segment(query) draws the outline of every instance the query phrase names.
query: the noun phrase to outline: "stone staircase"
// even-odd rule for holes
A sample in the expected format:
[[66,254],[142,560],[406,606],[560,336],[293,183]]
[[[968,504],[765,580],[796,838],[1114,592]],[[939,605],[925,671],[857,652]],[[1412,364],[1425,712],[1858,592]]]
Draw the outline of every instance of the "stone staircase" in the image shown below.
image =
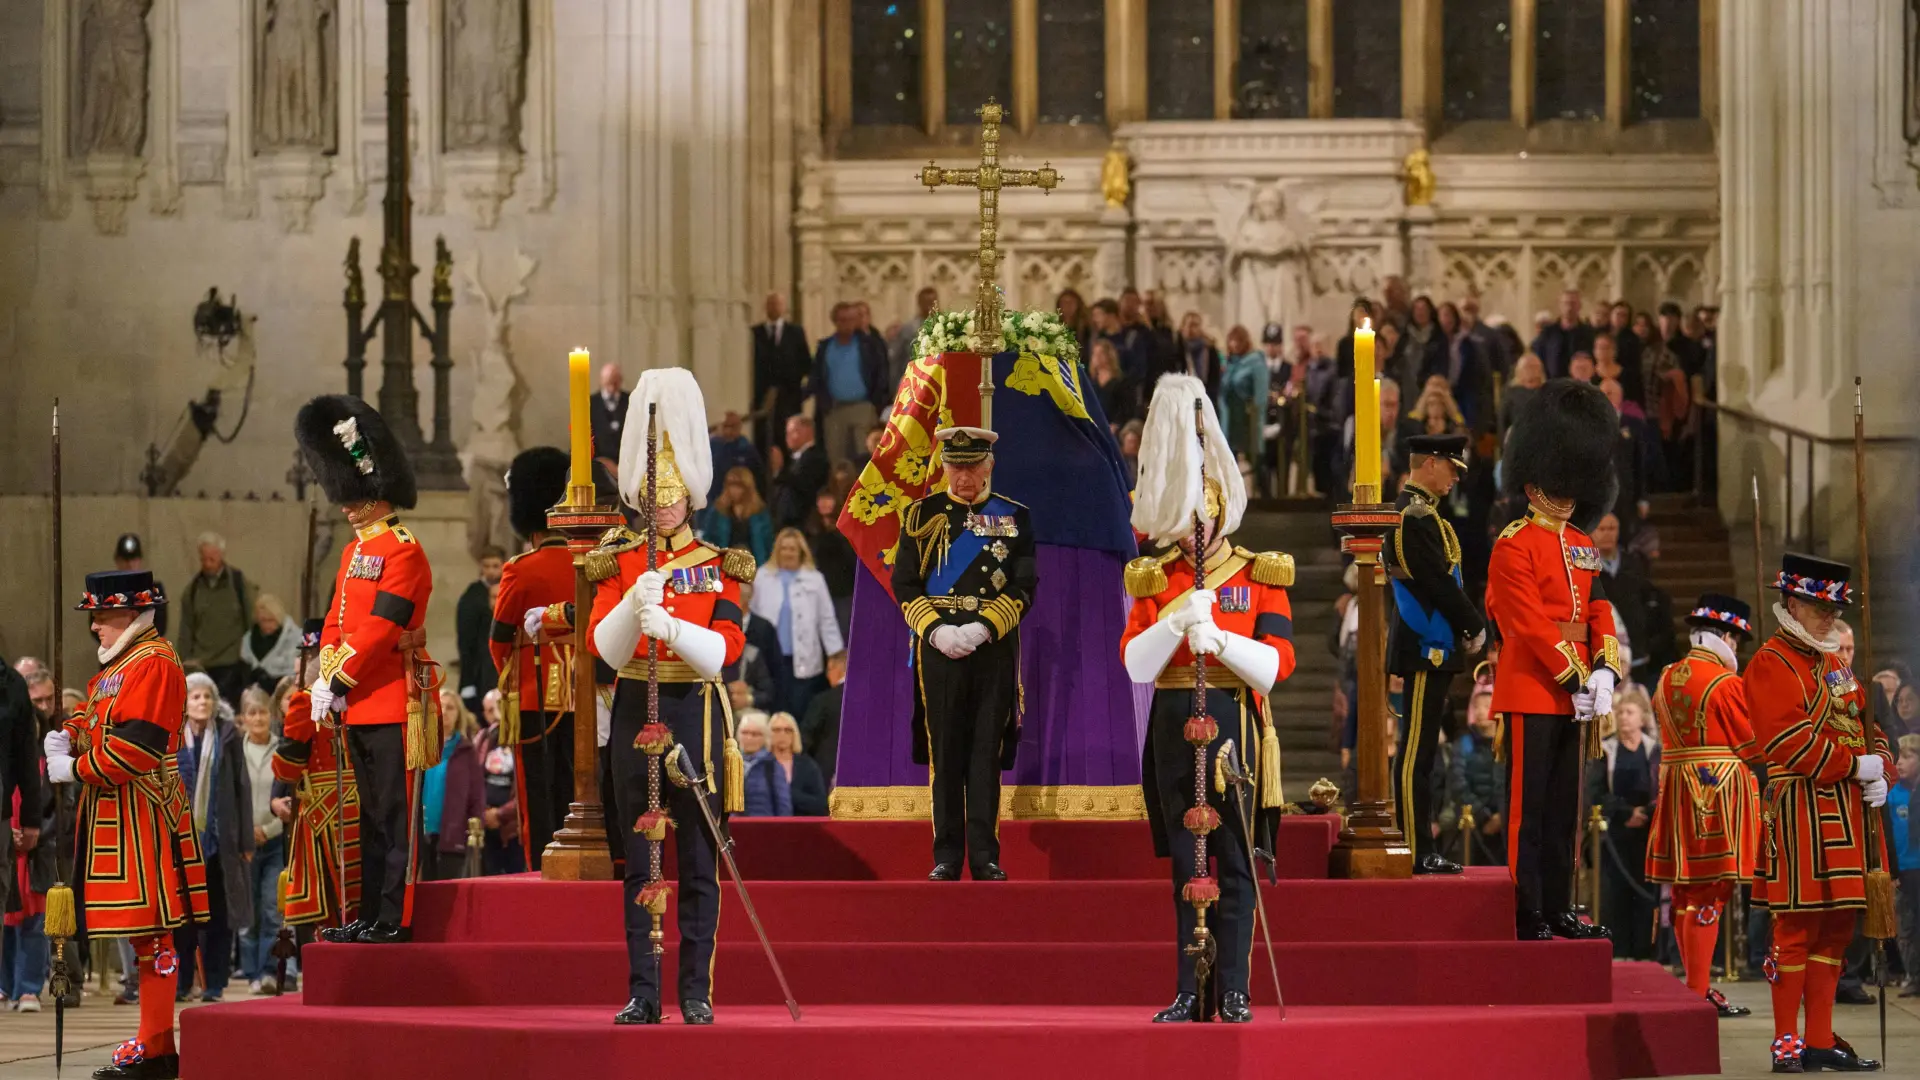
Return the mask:
[[1323,776],[1339,782],[1340,770],[1336,733],[1331,712],[1338,665],[1327,644],[1336,621],[1335,600],[1344,591],[1341,579],[1344,567],[1327,511],[1319,506],[1257,511],[1249,509],[1233,539],[1239,545],[1254,551],[1279,550],[1295,557],[1296,581],[1289,593],[1293,614],[1293,632],[1297,665],[1294,675],[1280,685],[1272,697],[1272,712],[1282,740],[1283,788],[1289,801],[1302,801],[1312,783]]
[[[1660,537],[1660,558],[1651,561],[1650,574],[1653,583],[1669,596],[1676,624],[1676,639],[1684,649],[1687,638],[1685,616],[1700,593],[1711,591],[1752,599],[1751,563],[1735,564],[1730,533],[1716,507],[1696,505],[1691,494],[1665,494],[1653,496],[1650,520]],[[1750,560],[1750,544],[1742,545]]]

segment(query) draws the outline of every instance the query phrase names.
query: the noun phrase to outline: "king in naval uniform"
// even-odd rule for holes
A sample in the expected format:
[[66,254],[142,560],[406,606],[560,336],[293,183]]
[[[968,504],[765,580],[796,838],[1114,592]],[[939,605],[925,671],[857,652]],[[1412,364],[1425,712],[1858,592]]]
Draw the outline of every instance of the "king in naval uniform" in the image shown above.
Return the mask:
[[948,427],[936,431],[947,487],[907,506],[893,558],[891,586],[914,637],[912,662],[917,676],[912,744],[915,762],[931,767],[934,832],[932,881],[958,880],[963,859],[975,880],[1003,881],[997,833],[1002,771],[1013,766],[1019,743],[1019,624],[1032,605],[1038,578],[1034,538],[1027,507],[990,490],[994,432],[974,427]]
[[[744,646],[740,583],[751,580],[756,568],[750,552],[718,549],[694,538],[689,515],[704,506],[713,473],[705,403],[698,384],[686,369],[662,368],[644,372],[630,400],[620,457],[621,494],[628,504],[655,519],[657,567],[649,571],[646,539],[621,527],[610,531],[587,561],[596,590],[587,632],[596,655],[618,673],[612,705],[609,746],[614,793],[607,827],[625,840],[625,872],[622,910],[629,957],[629,1003],[614,1019],[620,1025],[660,1023],[661,999],[650,938],[651,916],[641,894],[649,879],[649,832],[670,833],[678,856],[679,1005],[685,1024],[713,1024],[712,967],[721,902],[714,840],[695,799],[706,799],[718,820],[743,808],[742,764],[720,670],[738,660]],[[642,821],[648,806],[647,755],[637,743],[648,720],[647,642],[657,642],[658,718],[706,781],[689,788],[661,782],[662,807],[671,823]],[[645,501],[650,405],[657,405],[658,441],[654,503]]]
[[1612,610],[1599,585],[1600,558],[1589,536],[1574,523],[1591,524],[1610,509],[1615,489],[1611,450],[1617,435],[1618,416],[1598,388],[1558,378],[1540,387],[1514,425],[1504,459],[1508,492],[1526,497],[1529,512],[1500,533],[1490,558],[1486,610],[1504,642],[1495,675],[1492,709],[1503,717],[1510,770],[1507,822],[1509,871],[1515,883],[1517,936],[1523,940],[1606,937],[1606,929],[1580,921],[1573,909],[1572,879],[1588,724],[1611,712],[1613,689],[1624,671]]
[[1420,435],[1408,439],[1412,471],[1398,498],[1401,520],[1385,553],[1397,613],[1390,624],[1386,671],[1403,679],[1405,721],[1399,726],[1395,802],[1403,834],[1413,848],[1416,874],[1460,874],[1461,868],[1435,851],[1431,777],[1433,755],[1445,732],[1450,681],[1485,644],[1485,622],[1462,585],[1460,541],[1439,508],[1466,468],[1466,435]]
[[[1290,555],[1237,548],[1226,539],[1238,526],[1247,500],[1244,483],[1199,379],[1169,374],[1157,382],[1141,443],[1132,523],[1147,552],[1129,564],[1124,579],[1133,604],[1121,641],[1124,664],[1132,681],[1154,686],[1143,753],[1143,789],[1157,857],[1171,857],[1176,919],[1177,992],[1172,1004],[1154,1017],[1156,1023],[1192,1021],[1214,1015],[1234,1023],[1251,1021],[1250,979],[1257,886],[1249,843],[1272,853],[1282,800],[1279,743],[1266,700],[1273,686],[1295,670],[1289,587],[1295,570]],[[1218,952],[1207,998],[1200,996],[1195,955],[1188,950],[1199,917],[1188,887],[1218,885],[1211,928]],[[1205,744],[1207,805],[1195,806],[1195,754],[1185,732],[1195,711],[1196,659],[1205,664],[1206,712],[1218,726]],[[1234,759],[1247,763],[1255,786],[1251,808],[1242,803],[1220,774],[1229,741]],[[1196,865],[1195,826],[1208,837],[1213,867]],[[1204,485],[1196,410],[1205,426]],[[1196,521],[1205,533],[1196,556]]]
[[1745,1016],[1750,1010],[1731,1003],[1710,985],[1712,961],[1726,904],[1735,889],[1754,876],[1759,845],[1760,806],[1754,771],[1765,767],[1751,728],[1745,685],[1739,677],[1738,647],[1753,636],[1750,608],[1742,600],[1721,594],[1703,593],[1689,614],[1691,650],[1659,674],[1652,701],[1661,734],[1660,789],[1654,808],[1646,859],[1647,880],[1672,885],[1673,925],[1689,988],[1713,1003],[1722,1017]]
[[313,714],[342,713],[360,802],[362,908],[356,920],[321,932],[321,939],[337,943],[398,943],[410,940],[413,892],[420,838],[413,783],[416,773],[438,763],[441,747],[434,663],[425,653],[425,622],[433,574],[425,553],[397,512],[415,506],[417,491],[413,469],[401,445],[378,412],[355,396],[329,395],[313,399],[296,417],[295,433],[305,458],[329,500],[338,505],[354,530],[353,543],[344,545],[324,624],[318,677],[309,689]]
[[[1778,630],[1758,651],[1744,674],[1754,736],[1766,760],[1767,774],[1763,814],[1767,857],[1753,899],[1773,912],[1772,951],[1767,963],[1775,1030],[1772,1053],[1775,1072],[1872,1071],[1880,1063],[1859,1057],[1831,1028],[1835,996],[1845,956],[1866,903],[1866,871],[1888,865],[1878,832],[1868,832],[1867,818],[1886,803],[1894,755],[1870,713],[1867,694],[1852,670],[1838,659],[1839,640],[1834,624],[1853,594],[1847,564],[1787,552],[1774,585],[1783,598],[1773,609]],[[1796,1024],[1804,1003],[1804,1028]]]

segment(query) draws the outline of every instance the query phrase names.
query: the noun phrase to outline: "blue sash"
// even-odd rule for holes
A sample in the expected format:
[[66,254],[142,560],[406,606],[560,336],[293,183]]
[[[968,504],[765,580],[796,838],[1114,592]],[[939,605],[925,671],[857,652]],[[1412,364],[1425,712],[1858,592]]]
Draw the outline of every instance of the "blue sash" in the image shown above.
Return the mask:
[[962,529],[958,536],[951,539],[944,559],[927,581],[927,596],[950,596],[958,579],[972,564],[987,545],[987,538],[976,534],[972,530]]
[[[1398,619],[1418,636],[1423,654],[1429,657],[1436,651],[1441,655],[1437,663],[1443,663],[1452,653],[1455,641],[1455,634],[1444,614],[1438,611],[1428,612],[1400,578],[1394,577],[1392,581]],[[1452,578],[1457,585],[1461,582],[1461,572],[1457,567],[1452,570]]]

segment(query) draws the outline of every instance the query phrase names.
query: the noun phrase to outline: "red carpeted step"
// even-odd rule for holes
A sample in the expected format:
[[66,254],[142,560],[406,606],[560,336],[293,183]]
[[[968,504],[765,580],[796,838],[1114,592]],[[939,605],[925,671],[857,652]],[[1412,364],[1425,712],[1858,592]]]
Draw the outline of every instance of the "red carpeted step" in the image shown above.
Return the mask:
[[[923,880],[931,867],[931,825],[924,821],[837,821],[826,819],[738,819],[729,823],[742,873],[750,880]],[[1145,821],[1003,821],[999,828],[1003,868],[1019,880],[1066,880],[1165,879],[1168,863],[1153,857],[1151,834]],[[1335,816],[1291,815],[1282,820],[1277,858],[1282,877],[1317,879],[1327,877],[1327,859],[1340,827]]]
[[400,1008],[372,1009],[302,1006],[296,998],[269,998],[191,1009],[182,1015],[183,1074],[198,1080],[253,1080],[263,1074],[262,1038],[297,1051],[272,1056],[273,1080],[327,1080],[366,1075],[417,1077],[513,1077],[519,1080],[674,1076],[675,1080],[737,1080],[741,1077],[830,1077],[836,1080],[971,1080],[990,1075],[1100,1077],[1104,1080],[1161,1080],[1174,1075],[1239,1080],[1291,1074],[1443,1080],[1522,1077],[1532,1080],[1595,1080],[1718,1072],[1717,1020],[1712,1011],[1656,966],[1633,964],[1613,967],[1610,1000],[1588,1005],[1437,1006],[1396,1008],[1292,1007],[1284,1022],[1264,1010],[1251,1025],[1152,1025],[1149,1007],[843,1006],[807,1003],[802,1023],[793,1023],[781,1007],[722,1007],[716,1031],[688,1029],[673,1019],[659,1028],[613,1028],[614,1002],[576,1007]]
[[[769,935],[775,942],[1104,941],[1164,941],[1175,931],[1172,893],[1169,881],[951,883],[759,881],[747,884]],[[1475,871],[1463,878],[1421,877],[1404,882],[1286,881],[1263,889],[1276,941],[1392,941],[1511,940],[1514,893],[1504,873]],[[582,942],[623,940],[619,914],[623,887],[617,882],[582,883],[544,882],[529,875],[422,884],[416,888],[415,940],[426,942]],[[731,883],[724,883],[720,940],[748,940],[753,932]]]
[[[775,943],[796,997],[820,1004],[1032,1005],[1150,1005],[1172,996],[1177,947],[1169,941],[1131,943]],[[1610,993],[1610,945],[1605,942],[1509,942],[1275,943],[1288,1001],[1306,1005],[1395,1005],[1574,1003],[1605,1001]],[[305,952],[307,1001],[315,1005],[450,1006],[618,1004],[626,998],[627,956],[623,943],[476,943],[387,946],[310,946]],[[781,1001],[776,981],[756,940],[722,940],[713,973],[716,999],[727,1004],[769,1004]],[[1271,1000],[1264,951],[1256,941],[1252,990],[1257,1000]],[[678,946],[670,941],[663,966],[669,997],[675,980]]]

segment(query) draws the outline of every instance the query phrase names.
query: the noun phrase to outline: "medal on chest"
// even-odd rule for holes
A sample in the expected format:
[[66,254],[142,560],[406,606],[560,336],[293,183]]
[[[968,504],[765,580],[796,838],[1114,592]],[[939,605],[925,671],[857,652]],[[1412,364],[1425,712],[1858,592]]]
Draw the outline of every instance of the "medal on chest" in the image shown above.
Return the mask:
[[355,554],[352,558],[348,570],[347,578],[374,581],[381,579],[384,568],[384,556]]
[[98,699],[112,698],[117,694],[123,683],[124,673],[117,672],[103,677],[95,690],[94,697]]
[[1223,586],[1217,590],[1217,609],[1224,614],[1243,614],[1251,610],[1251,586],[1239,585],[1237,586]]
[[1582,545],[1568,545],[1567,552],[1569,562],[1575,569],[1598,572],[1602,569],[1602,562],[1595,547]]
[[701,566],[675,569],[671,573],[669,585],[673,592],[683,595],[702,593],[719,593],[723,587],[719,566],[710,564]]
[[1860,711],[1859,707],[1849,696],[1858,691],[1859,685],[1850,667],[1838,667],[1826,672],[1824,678],[1829,693],[1833,699],[1835,707],[1851,717],[1857,717]]
[[964,527],[974,535],[984,537],[1014,537],[1018,535],[1012,515],[986,515],[969,512]]

